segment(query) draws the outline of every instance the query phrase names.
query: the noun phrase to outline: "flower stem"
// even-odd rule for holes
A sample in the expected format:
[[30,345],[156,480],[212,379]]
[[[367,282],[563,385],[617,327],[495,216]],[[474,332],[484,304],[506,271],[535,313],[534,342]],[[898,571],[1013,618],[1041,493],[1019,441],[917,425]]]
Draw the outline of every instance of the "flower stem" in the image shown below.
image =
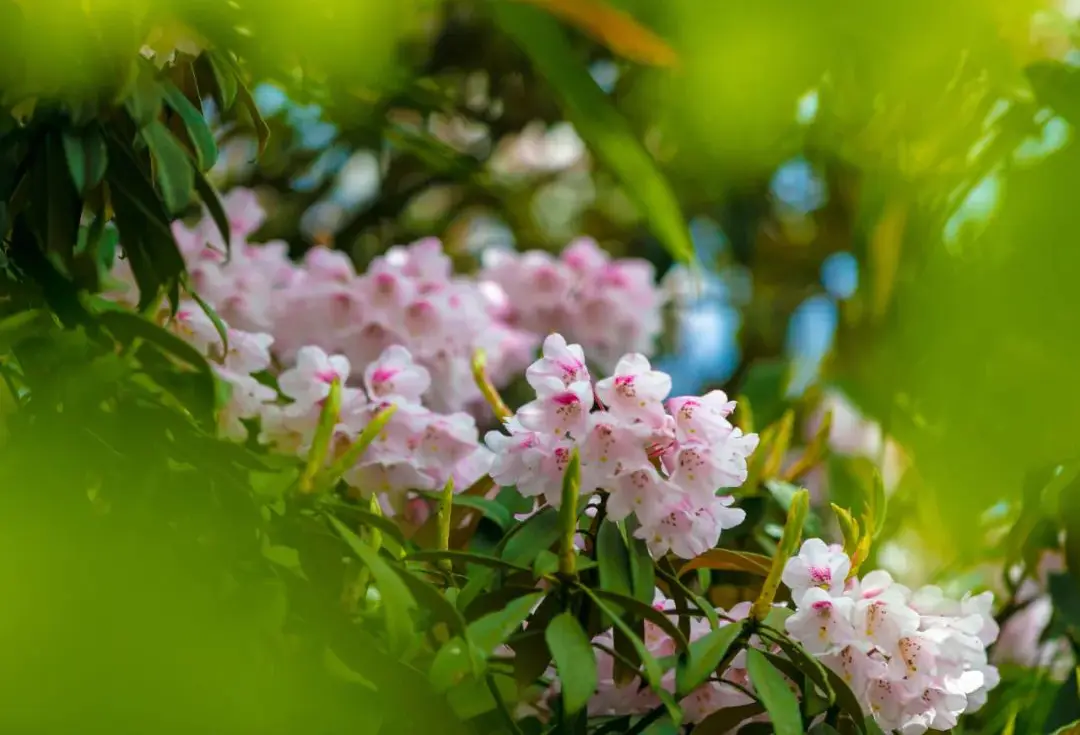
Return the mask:
[[504,421],[513,415],[506,405],[498,391],[491,382],[486,371],[486,354],[482,349],[478,349],[474,352],[471,364],[474,381],[489,405],[500,422]]
[[809,506],[809,492],[803,488],[794,494],[781,538],[768,575],[759,596],[752,606],[749,619],[757,623],[764,619],[770,610],[781,581],[781,576],[788,559],[793,555],[800,541],[803,527]]
[[[438,549],[442,551],[449,550],[454,484],[452,475],[447,481],[442,491],[438,516]],[[452,563],[447,559],[442,559],[438,561],[439,568],[448,573],[452,573]]]
[[559,553],[559,572],[561,576],[571,579],[576,577],[576,550],[574,546],[574,538],[577,532],[577,511],[580,488],[580,457],[576,447],[572,453],[564,475],[559,513],[560,540]]

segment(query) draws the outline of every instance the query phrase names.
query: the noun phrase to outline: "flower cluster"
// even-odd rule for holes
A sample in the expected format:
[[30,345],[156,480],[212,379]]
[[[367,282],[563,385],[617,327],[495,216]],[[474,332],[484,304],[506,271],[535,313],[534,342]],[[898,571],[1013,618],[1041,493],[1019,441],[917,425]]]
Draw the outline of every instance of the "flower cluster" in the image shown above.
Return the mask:
[[575,448],[580,452],[582,492],[589,494],[598,489],[606,492],[606,517],[617,522],[633,514],[639,525],[634,535],[645,540],[653,554],[659,556],[669,551],[688,559],[716,545],[722,531],[742,523],[746,513],[731,506],[732,496],[717,496],[717,489],[741,486],[747,475],[747,458],[759,443],[756,434],[745,435],[727,420],[735,405],[719,390],[700,397],[666,398],[672,389],[670,376],[652,369],[643,354],[628,354],[618,361],[614,375],[592,384],[581,345],[569,345],[560,334],[552,334],[543,342],[543,356],[526,370],[526,378],[538,396],[505,423],[509,434],[493,430],[486,435],[486,443],[496,454],[491,475],[500,486],[515,486],[525,497],[543,497],[550,504],[558,504],[563,474]]
[[884,731],[898,730],[908,735],[953,728],[961,714],[979,709],[986,700],[987,692],[999,682],[998,670],[988,663],[986,647],[998,637],[998,627],[990,613],[991,592],[957,601],[946,598],[940,588],[929,586],[913,591],[895,582],[887,572],[879,571],[848,579],[851,561],[843,551],[814,538],[804,543],[798,555],[788,561],[782,577],[796,604],[796,612],[785,621],[788,633],[830,668],[842,676]]
[[488,250],[482,277],[499,285],[507,293],[513,295],[513,303],[507,303],[501,316],[508,322],[538,334],[558,332],[583,345],[592,360],[604,370],[612,369],[621,355],[631,352],[653,355],[655,340],[662,327],[663,294],[656,286],[654,268],[648,261],[637,259],[611,259],[591,238],[579,238],[568,245],[557,259],[544,251],[529,251],[521,254],[500,250]]
[[[637,260],[611,260],[591,239],[573,242],[557,260],[536,251],[524,255],[496,254],[480,278],[456,276],[439,240],[430,237],[406,246],[395,246],[373,261],[365,273],[357,274],[348,255],[322,247],[311,248],[299,265],[290,260],[286,242],[250,243],[249,239],[266,217],[252,191],[236,188],[222,199],[230,230],[231,250],[227,248],[215,222],[208,215],[192,226],[174,222],[173,232],[197,292],[230,324],[239,329],[273,335],[273,355],[281,365],[292,365],[300,348],[311,344],[345,356],[358,368],[369,365],[390,345],[403,345],[432,376],[428,405],[440,411],[457,411],[478,403],[481,397],[471,374],[471,358],[477,349],[484,349],[489,378],[498,386],[505,385],[528,364],[543,333],[562,328],[586,345],[602,366],[628,351],[651,354],[660,323],[661,298],[650,263]],[[117,259],[112,276],[122,284],[113,299],[133,304],[138,298],[127,260]]]
[[[285,242],[251,243],[247,241],[266,216],[251,191],[237,188],[223,199],[230,226],[231,249],[228,253],[215,223],[207,216],[191,227],[175,222],[173,231],[197,292],[230,324],[240,329],[274,335],[273,355],[281,365],[293,365],[301,348],[311,345],[346,356],[358,369],[370,364],[392,345],[404,346],[433,378],[428,404],[439,411],[457,411],[481,399],[471,374],[471,359],[476,349],[484,349],[490,379],[502,386],[526,366],[539,341],[537,336],[509,325],[498,317],[507,297],[494,285],[455,275],[439,241],[431,238],[406,246],[396,246],[372,262],[367,272],[358,276],[346,254],[319,246],[308,251],[301,264],[291,262]],[[135,302],[133,280],[126,260],[118,260],[113,275],[127,289],[112,295],[121,302]]]
[[391,405],[397,408],[376,440],[342,478],[362,496],[376,495],[387,514],[400,515],[410,507],[411,491],[433,490],[452,478],[457,488],[464,489],[488,472],[492,454],[479,443],[479,433],[473,417],[465,413],[441,414],[422,406],[421,399],[432,383],[427,369],[415,363],[407,349],[397,345],[386,348],[362,373],[362,388],[347,387],[352,365],[344,355],[328,355],[318,347],[306,346],[298,349],[294,366],[277,375],[278,391],[261,382],[255,375],[270,368],[273,336],[227,328],[228,350],[223,350],[221,338],[210,319],[196,304],[184,303],[167,326],[210,357],[218,377],[229,385],[229,396],[219,415],[222,434],[239,442],[248,439],[248,425],[259,425],[259,441],[281,453],[305,457],[310,452],[325,401],[335,381],[342,385],[339,419],[335,427],[328,462],[341,456],[378,412]]

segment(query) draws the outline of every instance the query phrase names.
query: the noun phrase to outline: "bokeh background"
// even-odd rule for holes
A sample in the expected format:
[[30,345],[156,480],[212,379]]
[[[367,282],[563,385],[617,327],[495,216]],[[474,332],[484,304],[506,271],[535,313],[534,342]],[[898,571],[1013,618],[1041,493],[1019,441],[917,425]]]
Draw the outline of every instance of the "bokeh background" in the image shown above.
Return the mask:
[[[824,395],[844,402],[891,441],[870,442],[876,463],[895,450],[903,467],[891,485],[889,535],[877,556],[909,581],[951,580],[961,586],[999,586],[1009,547],[1003,534],[1032,513],[1080,524],[1068,503],[1024,510],[1025,486],[1078,458],[1080,334],[1080,153],[1074,128],[1080,118],[1080,54],[1075,45],[1080,6],[1071,0],[976,0],[888,2],[759,0],[528,0],[380,2],[27,0],[0,2],[0,86],[12,119],[42,112],[52,99],[76,100],[98,114],[125,83],[128,59],[148,47],[161,57],[219,47],[237,54],[270,134],[264,142],[247,124],[220,120],[207,100],[222,155],[209,176],[219,188],[252,187],[270,216],[254,240],[284,239],[295,257],[317,243],[349,253],[359,269],[392,244],[438,236],[464,272],[478,269],[488,249],[561,249],[576,236],[593,236],[609,253],[651,260],[672,295],[657,364],[674,376],[676,395],[718,388],[748,398],[760,426],[795,406],[802,427]],[[122,529],[85,539],[43,492],[83,492],[99,455],[62,431],[63,422],[6,440],[20,448],[4,460],[10,507],[3,515],[5,560],[29,554],[41,564],[13,568],[5,585],[9,659],[61,672],[68,684],[109,682],[69,708],[72,718],[118,688],[139,701],[138,650],[118,654],[124,677],[103,680],[95,662],[149,619],[167,621],[144,610],[93,612],[63,597],[89,581],[102,593],[116,570],[116,600],[133,578],[203,589],[205,575],[164,570],[142,540],[126,547]],[[573,103],[584,79],[667,177],[697,263],[690,268],[674,237],[652,218],[613,161],[623,156],[594,110]],[[208,627],[187,619],[173,622],[179,681],[253,676],[183,656]],[[33,697],[16,669],[4,675],[18,693],[8,721],[25,733],[54,699]],[[30,577],[51,580],[22,614]],[[226,705],[261,710],[266,693]],[[77,640],[51,637],[79,619]],[[164,557],[183,556],[171,540],[159,550]],[[236,637],[221,627],[226,649]],[[844,478],[831,477],[840,498]],[[521,27],[536,31],[522,44]]]

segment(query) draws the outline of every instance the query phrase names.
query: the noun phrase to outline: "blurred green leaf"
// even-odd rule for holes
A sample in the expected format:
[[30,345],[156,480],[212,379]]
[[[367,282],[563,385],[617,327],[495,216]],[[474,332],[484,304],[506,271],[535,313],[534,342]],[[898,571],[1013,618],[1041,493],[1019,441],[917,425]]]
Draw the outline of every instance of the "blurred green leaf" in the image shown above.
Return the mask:
[[229,61],[226,52],[215,50],[207,50],[200,56],[200,61],[205,61],[210,68],[216,87],[214,97],[220,108],[224,111],[230,110],[236,101],[239,84],[235,68]]
[[196,171],[194,175],[194,186],[221,235],[227,249],[231,249],[231,229],[228,217],[217,192],[201,171]]
[[567,116],[604,165],[614,173],[627,193],[638,205],[655,234],[675,259],[688,264],[695,261],[694,248],[678,202],[668,183],[627,123],[591,77],[584,65],[576,61],[574,51],[557,23],[537,9],[508,3],[497,3],[492,7],[499,26],[520,46],[563,103]]
[[542,591],[519,597],[510,602],[500,611],[488,614],[469,624],[468,633],[470,641],[486,656],[490,656],[498,646],[504,643],[507,639],[525,620],[545,595]]
[[618,525],[611,521],[605,521],[600,524],[596,540],[596,556],[599,568],[601,588],[627,596],[633,596],[629,554]]
[[97,186],[105,175],[107,164],[107,152],[104,139],[95,125],[78,131],[67,131],[62,135],[63,148],[71,178],[77,190],[84,193]]
[[191,201],[194,185],[194,174],[188,155],[166,127],[158,121],[154,121],[143,129],[142,135],[154,157],[156,178],[166,207],[171,213],[176,214],[185,210]]
[[369,570],[378,587],[383,606],[385,623],[391,648],[396,651],[402,651],[412,640],[414,633],[413,622],[409,612],[417,608],[416,601],[404,583],[387,563],[353,531],[333,516],[326,516],[331,525],[342,538],[357,557]]
[[207,170],[213,166],[217,159],[218,154],[216,142],[205,117],[192,103],[175,84],[168,82],[163,85],[165,98],[169,106],[179,114],[194,146],[199,169],[203,171]]

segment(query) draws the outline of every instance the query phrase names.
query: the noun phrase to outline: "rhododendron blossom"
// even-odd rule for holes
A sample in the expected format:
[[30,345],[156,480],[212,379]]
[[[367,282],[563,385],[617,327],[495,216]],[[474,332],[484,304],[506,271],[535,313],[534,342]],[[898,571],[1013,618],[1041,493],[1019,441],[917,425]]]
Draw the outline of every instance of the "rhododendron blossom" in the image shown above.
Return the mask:
[[242,442],[248,438],[250,426],[258,425],[258,440],[280,453],[306,457],[310,451],[327,396],[335,382],[342,386],[339,419],[334,429],[328,462],[337,458],[360,434],[377,413],[391,404],[397,409],[378,437],[342,479],[362,496],[376,495],[388,514],[405,513],[416,516],[414,491],[435,490],[452,478],[461,491],[489,472],[493,454],[480,444],[474,417],[466,413],[442,414],[431,411],[420,402],[432,382],[426,369],[415,363],[407,348],[392,345],[365,368],[361,389],[348,386],[354,371],[347,356],[328,354],[318,347],[308,345],[297,350],[295,365],[277,374],[277,391],[254,376],[272,368],[271,349],[274,337],[227,328],[228,351],[212,321],[197,304],[184,302],[166,326],[208,356],[219,379],[228,385],[228,398],[219,411],[220,432],[227,438]]
[[591,238],[578,238],[556,258],[537,250],[521,254],[494,249],[485,253],[482,277],[499,285],[513,300],[505,305],[504,317],[509,323],[535,333],[560,332],[580,344],[597,365],[618,375],[616,364],[625,353],[654,354],[656,338],[662,327],[661,308],[665,299],[656,285],[654,268],[648,261],[637,259],[611,259]]
[[843,554],[818,539],[809,539],[784,568],[783,581],[791,587],[797,611],[786,620],[786,631],[844,679],[883,730],[915,735],[931,729],[943,731],[955,726],[961,714],[976,710],[985,702],[986,692],[998,683],[998,670],[987,662],[987,646],[997,638],[998,628],[990,612],[992,597],[989,593],[956,601],[946,598],[938,587],[925,587],[914,592],[895,582],[887,572],[879,571],[845,581],[850,564],[839,559]]
[[[739,486],[747,478],[746,458],[757,448],[757,435],[746,435],[728,422],[722,410],[697,412],[694,438],[678,439],[678,420],[667,412],[670,407],[684,411],[692,399],[682,398],[663,404],[671,389],[670,377],[652,369],[646,356],[639,354],[626,355],[617,362],[615,375],[592,384],[582,348],[553,333],[544,340],[542,357],[525,372],[537,396],[504,425],[510,436],[496,430],[488,433],[485,443],[496,454],[491,475],[500,485],[517,487],[520,493],[558,505],[563,474],[575,447],[581,454],[582,492],[602,491],[606,496],[607,517],[616,521],[633,515],[639,525],[635,532],[657,556],[670,551],[687,559],[715,546],[722,531],[740,524],[746,513],[732,506],[731,496],[718,496],[716,491]],[[705,403],[727,405],[726,397],[714,396]]]

